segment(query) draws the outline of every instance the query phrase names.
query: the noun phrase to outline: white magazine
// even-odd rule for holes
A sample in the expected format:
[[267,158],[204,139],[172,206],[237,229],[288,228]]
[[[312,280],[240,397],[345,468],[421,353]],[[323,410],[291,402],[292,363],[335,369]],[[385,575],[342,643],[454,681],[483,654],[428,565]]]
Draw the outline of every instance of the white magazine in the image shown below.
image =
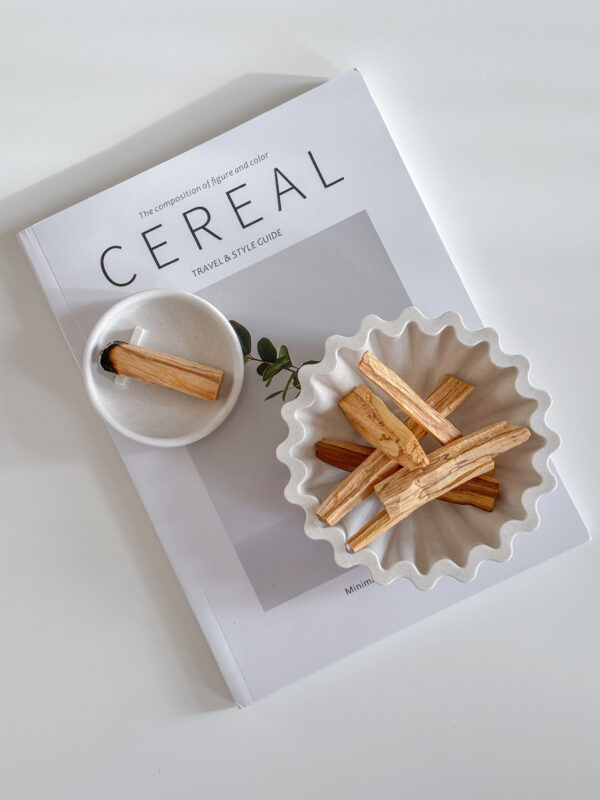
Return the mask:
[[[258,338],[263,335],[288,346],[294,360],[319,359],[329,334],[353,335],[366,313],[393,320],[407,305],[416,305],[430,318],[455,309],[470,327],[481,327],[480,320],[442,244],[358,70],[328,82],[220,136],[23,230],[19,237],[77,361],[81,364],[85,340],[98,317],[114,302],[134,292],[159,287],[184,289],[210,300],[230,319],[239,320]],[[277,398],[264,402],[265,387],[249,364],[240,401],[227,421],[206,439],[184,448],[155,449],[112,435],[237,704],[245,705],[399,629],[588,539],[588,534],[562,483],[540,502],[541,527],[516,538],[513,558],[504,564],[486,561],[472,585],[444,578],[429,592],[418,591],[407,579],[377,587],[363,568],[343,570],[335,565],[329,544],[305,538],[302,512],[284,501],[283,490],[289,474],[275,458],[275,448],[286,435]]]

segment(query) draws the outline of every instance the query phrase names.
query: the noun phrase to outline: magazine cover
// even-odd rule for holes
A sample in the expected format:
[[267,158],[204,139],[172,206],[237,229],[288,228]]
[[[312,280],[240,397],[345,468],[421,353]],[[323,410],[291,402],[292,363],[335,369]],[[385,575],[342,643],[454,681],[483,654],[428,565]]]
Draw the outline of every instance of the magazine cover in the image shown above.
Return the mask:
[[[449,310],[458,311],[469,328],[483,326],[430,220],[360,73],[356,70],[328,82],[220,136],[36,224],[21,233],[20,239],[76,360],[81,364],[87,337],[100,316],[118,300],[146,289],[172,288],[196,294],[245,327],[255,341],[263,337],[286,347],[295,364],[321,360],[329,335],[354,335],[366,314],[392,320],[411,305],[432,319]],[[421,591],[406,579],[379,587],[365,567],[345,569],[335,563],[329,543],[305,536],[303,511],[283,496],[290,475],[274,454],[288,432],[281,415],[282,395],[266,400],[265,383],[249,363],[239,401],[226,421],[206,438],[185,447],[159,450],[110,432],[237,703],[243,706],[414,622],[586,540],[588,535],[562,482],[539,502],[540,528],[516,537],[513,557],[505,563],[485,562],[472,584],[443,577],[431,591]]]

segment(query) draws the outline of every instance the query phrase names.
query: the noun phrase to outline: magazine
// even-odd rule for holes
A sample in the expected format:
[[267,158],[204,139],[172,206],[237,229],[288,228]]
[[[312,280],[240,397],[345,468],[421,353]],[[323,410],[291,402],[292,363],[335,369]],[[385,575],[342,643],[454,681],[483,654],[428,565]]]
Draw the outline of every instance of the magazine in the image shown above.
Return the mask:
[[[448,310],[458,311],[470,328],[482,324],[433,226],[360,73],[355,69],[197,147],[29,227],[18,235],[76,360],[81,364],[86,338],[100,315],[120,298],[148,288],[179,288],[199,295],[259,336],[287,345],[297,362],[322,358],[325,339],[332,334],[352,335],[369,312],[393,320],[406,306],[415,305],[432,318]],[[378,587],[363,567],[343,570],[334,563],[330,546],[305,537],[303,513],[285,501],[283,491],[289,475],[274,453],[286,434],[278,398],[265,402],[264,384],[249,364],[239,402],[224,424],[206,438],[187,447],[157,450],[111,433],[236,702],[242,706],[472,594],[588,539],[588,534],[562,483],[540,502],[541,527],[517,537],[513,557],[506,563],[486,562],[471,585],[443,577],[432,591],[419,591],[407,579]]]

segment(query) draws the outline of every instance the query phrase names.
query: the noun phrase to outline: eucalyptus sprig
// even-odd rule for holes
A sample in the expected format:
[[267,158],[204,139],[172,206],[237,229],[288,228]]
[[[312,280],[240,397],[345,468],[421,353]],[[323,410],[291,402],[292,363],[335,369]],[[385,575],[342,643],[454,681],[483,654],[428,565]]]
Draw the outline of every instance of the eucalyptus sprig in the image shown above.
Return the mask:
[[270,386],[273,379],[281,372],[288,372],[289,374],[283,389],[273,392],[264,399],[267,400],[281,395],[282,401],[286,401],[289,392],[295,388],[297,397],[300,392],[301,386],[298,374],[301,367],[307,364],[319,363],[314,360],[308,360],[297,366],[292,363],[287,346],[282,344],[278,350],[269,338],[264,337],[258,340],[256,347],[258,356],[252,355],[252,337],[248,330],[239,322],[230,319],[231,324],[237,335],[242,349],[245,363],[252,362],[259,362],[256,371],[261,376],[266,388]]

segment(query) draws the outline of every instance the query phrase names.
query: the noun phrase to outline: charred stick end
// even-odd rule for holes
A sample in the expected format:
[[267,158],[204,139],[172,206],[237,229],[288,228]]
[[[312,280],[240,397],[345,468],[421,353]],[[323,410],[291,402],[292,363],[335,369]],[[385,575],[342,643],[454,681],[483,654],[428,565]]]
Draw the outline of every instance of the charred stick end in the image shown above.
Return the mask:
[[119,345],[124,343],[120,341],[114,341],[105,348],[102,352],[100,358],[100,364],[103,369],[114,374],[119,374],[112,362],[111,353],[114,348]]

